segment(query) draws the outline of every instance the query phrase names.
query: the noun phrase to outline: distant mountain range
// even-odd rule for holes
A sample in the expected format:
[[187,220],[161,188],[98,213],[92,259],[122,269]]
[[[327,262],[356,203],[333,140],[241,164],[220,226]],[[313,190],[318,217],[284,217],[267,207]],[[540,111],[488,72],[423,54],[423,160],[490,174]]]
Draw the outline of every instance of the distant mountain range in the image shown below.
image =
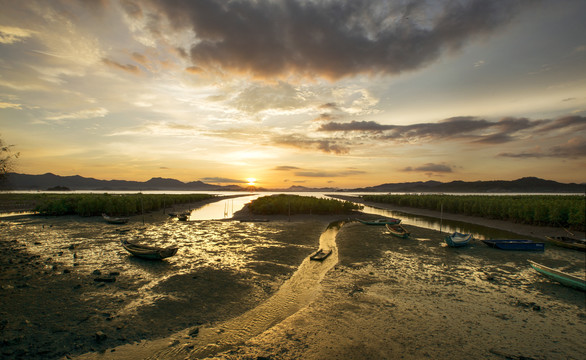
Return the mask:
[[[527,177],[516,180],[510,181],[477,181],[473,182],[455,181],[444,183],[436,181],[397,183],[388,183],[370,187],[350,189],[324,188],[311,188],[299,186],[293,186],[286,189],[275,189],[253,188],[257,191],[302,192],[411,192],[454,193],[468,192],[473,193],[584,193],[586,184],[564,183],[532,177]],[[157,190],[208,191],[247,191],[252,188],[233,185],[226,186],[207,184],[200,181],[184,182],[174,179],[156,177],[144,182],[120,180],[101,180],[79,176],[61,176],[50,173],[39,175],[32,175],[13,173],[8,173],[5,188],[12,190],[43,190],[56,189],[109,191],[116,190],[136,191]]]

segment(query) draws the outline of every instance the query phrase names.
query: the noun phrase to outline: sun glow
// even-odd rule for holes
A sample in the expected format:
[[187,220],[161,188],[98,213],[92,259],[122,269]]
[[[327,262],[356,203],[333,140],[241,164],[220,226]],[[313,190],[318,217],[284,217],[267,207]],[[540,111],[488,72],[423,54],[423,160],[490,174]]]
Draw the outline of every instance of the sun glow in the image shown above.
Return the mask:
[[255,186],[256,178],[248,178],[245,180],[249,182],[248,183],[247,185],[251,186]]

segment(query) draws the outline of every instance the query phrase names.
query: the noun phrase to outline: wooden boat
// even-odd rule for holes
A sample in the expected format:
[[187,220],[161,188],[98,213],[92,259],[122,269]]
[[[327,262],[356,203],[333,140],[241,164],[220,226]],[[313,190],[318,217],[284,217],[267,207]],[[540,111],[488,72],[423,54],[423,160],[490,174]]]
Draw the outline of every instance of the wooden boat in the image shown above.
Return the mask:
[[472,234],[467,234],[456,232],[453,233],[448,235],[444,238],[444,240],[448,246],[453,247],[461,247],[467,245],[473,238]]
[[528,260],[532,268],[538,272],[564,285],[584,291],[586,291],[586,280],[583,279],[545,266],[541,264]]
[[402,238],[406,238],[411,234],[400,224],[386,224],[386,228],[388,229],[391,234],[391,235]]
[[541,242],[535,242],[531,240],[520,239],[504,240],[494,240],[481,240],[486,244],[491,247],[500,249],[505,250],[513,250],[536,251],[545,251],[545,244]]
[[111,217],[104,213],[102,215],[105,221],[111,224],[126,224],[129,220],[129,218],[127,217]]
[[329,256],[332,252],[332,250],[326,250],[320,249],[314,253],[310,256],[310,260],[318,261],[322,261]]
[[121,240],[122,246],[131,254],[138,257],[151,260],[160,260],[175,255],[179,249],[176,247],[168,247],[166,248],[135,244],[127,240]]
[[362,223],[367,225],[384,226],[388,224],[392,225],[397,224],[398,224],[402,221],[400,219],[392,218],[383,218],[381,219],[372,220],[368,220],[356,219],[356,220]]
[[564,247],[582,251],[586,251],[586,239],[580,239],[563,236],[555,236],[551,237],[546,235],[546,239],[552,242],[556,245]]

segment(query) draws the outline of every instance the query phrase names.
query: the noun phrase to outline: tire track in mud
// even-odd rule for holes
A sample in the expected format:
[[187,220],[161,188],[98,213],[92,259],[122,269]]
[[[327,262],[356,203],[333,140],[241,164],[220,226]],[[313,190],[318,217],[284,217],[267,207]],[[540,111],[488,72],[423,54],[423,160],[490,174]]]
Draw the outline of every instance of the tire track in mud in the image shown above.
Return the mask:
[[101,354],[94,353],[82,355],[78,359],[135,359],[139,358],[152,360],[167,359],[205,358],[232,348],[261,333],[276,325],[306,306],[315,298],[319,291],[321,281],[329,270],[338,263],[338,252],[335,241],[337,234],[346,221],[337,221],[330,224],[320,237],[319,242],[320,248],[333,250],[331,255],[323,261],[310,261],[309,257],[305,258],[297,270],[279,289],[276,293],[265,302],[241,315],[225,322],[212,327],[188,328],[167,338],[121,346]]

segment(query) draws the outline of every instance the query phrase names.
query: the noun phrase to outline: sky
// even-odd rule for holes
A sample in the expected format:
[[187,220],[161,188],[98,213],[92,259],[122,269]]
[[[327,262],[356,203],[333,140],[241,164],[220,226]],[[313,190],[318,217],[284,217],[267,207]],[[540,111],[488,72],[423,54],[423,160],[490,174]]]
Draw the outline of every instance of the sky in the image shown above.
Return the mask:
[[291,186],[353,188],[397,182],[507,180],[533,176],[566,183],[586,183],[586,0],[521,1],[511,0],[346,0],[198,0],[0,0],[0,139],[21,155],[13,163],[15,173],[77,175],[94,178],[143,181],[157,177],[224,185],[253,183],[264,188],[287,188]]

